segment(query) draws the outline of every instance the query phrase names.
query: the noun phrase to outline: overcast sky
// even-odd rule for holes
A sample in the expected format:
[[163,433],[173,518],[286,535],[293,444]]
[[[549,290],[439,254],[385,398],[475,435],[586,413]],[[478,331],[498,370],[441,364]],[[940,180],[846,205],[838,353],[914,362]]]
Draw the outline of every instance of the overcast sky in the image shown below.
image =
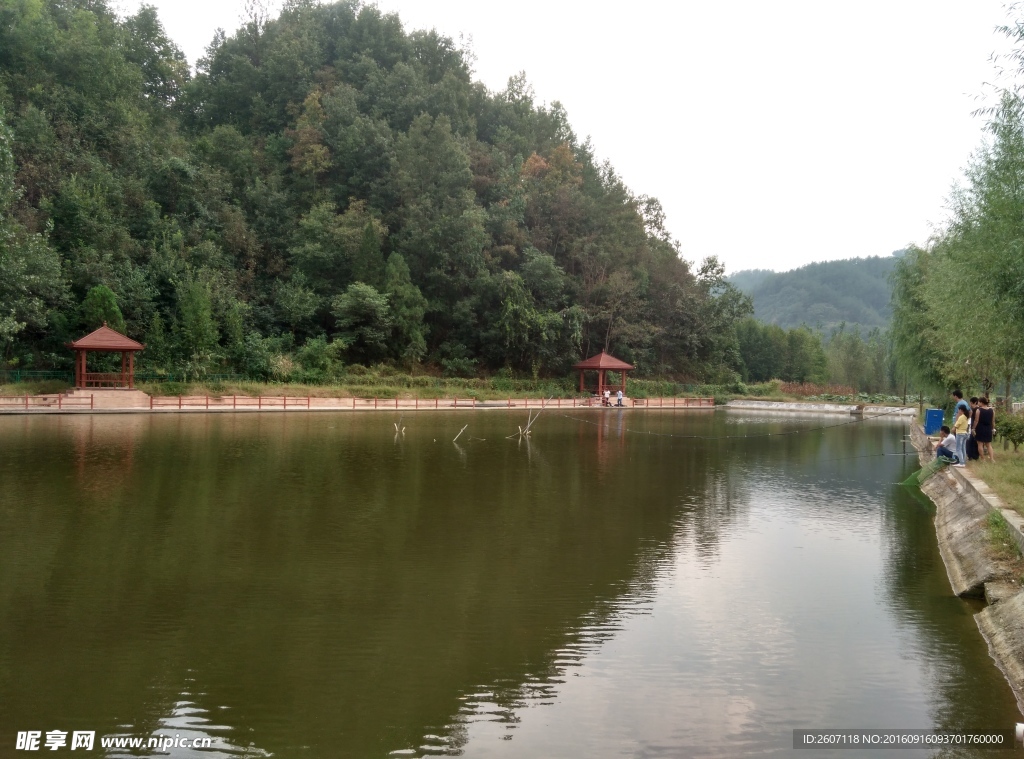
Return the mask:
[[[408,30],[431,27],[472,47],[476,77],[493,90],[503,89],[510,75],[524,70],[540,102],[562,101],[578,136],[590,136],[599,159],[608,159],[635,193],[659,197],[667,213],[668,227],[690,261],[718,255],[730,272],[750,268],[790,269],[818,260],[889,254],[911,242],[923,244],[945,217],[945,198],[983,136],[983,121],[972,115],[996,70],[988,58],[1008,44],[992,30],[1007,19],[1002,0],[789,0],[617,1],[521,0],[504,4],[467,0],[377,0],[382,11],[399,13]],[[194,65],[219,26],[230,33],[239,26],[244,0],[152,0],[168,32]],[[138,8],[139,0],[120,0],[125,12]]]

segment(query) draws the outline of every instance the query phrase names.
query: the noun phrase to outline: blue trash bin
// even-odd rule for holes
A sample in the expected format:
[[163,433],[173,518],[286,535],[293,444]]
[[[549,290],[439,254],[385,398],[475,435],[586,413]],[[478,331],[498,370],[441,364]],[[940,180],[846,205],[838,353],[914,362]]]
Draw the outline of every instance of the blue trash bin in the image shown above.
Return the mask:
[[926,435],[932,435],[938,433],[943,423],[944,413],[942,409],[927,409],[925,412],[925,422],[924,427]]

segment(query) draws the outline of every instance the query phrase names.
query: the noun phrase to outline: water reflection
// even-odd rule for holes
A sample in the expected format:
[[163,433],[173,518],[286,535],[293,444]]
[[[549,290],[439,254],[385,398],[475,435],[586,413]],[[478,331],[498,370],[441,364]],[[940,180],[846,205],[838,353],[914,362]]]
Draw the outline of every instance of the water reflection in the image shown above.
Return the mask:
[[[505,439],[524,420],[499,410],[469,415],[422,413],[403,418],[404,436],[384,414],[1,419],[0,570],[0,737],[25,729],[97,730],[99,734],[149,735],[189,731],[216,737],[216,751],[313,757],[453,754],[522,756],[723,755],[788,753],[789,730],[857,719],[850,727],[956,725],[985,711],[1012,719],[1013,696],[989,663],[967,608],[943,591],[928,514],[889,485],[902,478],[903,460],[876,457],[899,442],[904,427],[883,420],[821,431],[821,417],[597,412],[589,425],[547,411],[529,439]],[[768,439],[700,440],[743,431],[781,433]],[[891,726],[889,719],[925,721]]]

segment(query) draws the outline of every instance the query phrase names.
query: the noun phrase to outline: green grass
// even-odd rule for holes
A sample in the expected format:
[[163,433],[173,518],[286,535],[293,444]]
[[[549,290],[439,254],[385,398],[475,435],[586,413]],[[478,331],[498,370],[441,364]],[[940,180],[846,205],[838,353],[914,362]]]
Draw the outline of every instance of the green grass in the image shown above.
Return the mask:
[[0,396],[18,396],[62,393],[70,387],[69,383],[61,380],[44,380],[38,381],[0,384]]
[[995,462],[977,461],[970,463],[970,470],[984,481],[1002,500],[1006,505],[1024,515],[1024,451],[1003,451],[994,446]]
[[1009,524],[1000,512],[994,510],[989,513],[987,520],[987,527],[990,544],[995,552],[1003,558],[1012,559],[1021,559],[1021,553],[1012,533]]
[[472,398],[483,400],[531,397],[568,398],[581,395],[575,391],[553,385],[533,388],[509,388],[495,387],[464,380],[444,381],[440,383],[391,383],[375,378],[355,377],[352,382],[327,384],[269,383],[241,381],[242,382],[140,383],[136,387],[148,394],[156,396],[191,395],[231,396],[272,396],[338,398],[360,397],[365,398]]

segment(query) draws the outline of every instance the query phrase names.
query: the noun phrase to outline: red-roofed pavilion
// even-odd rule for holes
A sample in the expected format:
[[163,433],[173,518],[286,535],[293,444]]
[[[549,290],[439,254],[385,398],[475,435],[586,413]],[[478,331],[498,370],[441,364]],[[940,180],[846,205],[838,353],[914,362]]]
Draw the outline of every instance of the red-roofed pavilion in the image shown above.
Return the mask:
[[[595,393],[602,396],[606,389],[612,392],[620,390],[625,394],[626,388],[626,372],[635,368],[635,367],[602,351],[600,353],[575,365],[573,369],[580,371],[580,392],[586,392],[584,377],[586,371],[598,371],[598,380]],[[621,385],[608,384],[606,376],[607,371],[619,372]]]
[[[105,321],[103,326],[78,340],[67,345],[75,351],[75,388],[97,387],[134,388],[134,353],[143,350],[145,346],[108,327]],[[87,372],[87,355],[88,351],[101,352],[120,352],[122,356],[121,372],[101,373]]]

